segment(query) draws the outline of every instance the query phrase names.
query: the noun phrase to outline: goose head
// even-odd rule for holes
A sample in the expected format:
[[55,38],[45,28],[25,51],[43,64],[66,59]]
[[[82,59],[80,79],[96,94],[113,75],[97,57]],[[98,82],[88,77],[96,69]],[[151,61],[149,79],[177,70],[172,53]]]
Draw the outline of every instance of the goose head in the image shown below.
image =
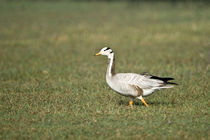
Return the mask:
[[108,47],[105,47],[103,48],[97,53],[94,55],[97,56],[104,55],[108,57],[108,58],[112,58],[114,54],[113,51],[113,50]]

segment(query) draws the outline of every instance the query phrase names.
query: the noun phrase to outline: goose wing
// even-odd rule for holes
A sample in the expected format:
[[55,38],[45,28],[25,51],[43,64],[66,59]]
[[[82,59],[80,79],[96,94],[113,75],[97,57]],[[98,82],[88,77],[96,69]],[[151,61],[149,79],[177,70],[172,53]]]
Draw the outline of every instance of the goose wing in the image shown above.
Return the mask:
[[114,76],[115,80],[116,80],[121,83],[124,84],[135,85],[143,89],[149,89],[162,86],[163,84],[164,86],[164,81],[157,79],[151,79],[152,75],[147,74],[149,73],[144,74],[128,73],[119,73]]

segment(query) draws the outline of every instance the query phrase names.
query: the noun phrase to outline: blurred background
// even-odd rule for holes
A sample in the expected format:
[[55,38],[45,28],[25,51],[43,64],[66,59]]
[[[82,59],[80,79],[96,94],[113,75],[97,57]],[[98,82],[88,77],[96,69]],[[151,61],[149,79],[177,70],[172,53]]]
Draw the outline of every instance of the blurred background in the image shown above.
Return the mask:
[[[208,101],[209,97],[210,39],[210,6],[208,0],[125,0],[49,0],[0,0],[0,139],[104,139],[108,138],[113,139],[209,139],[209,120]],[[94,57],[93,55],[105,46],[109,46],[114,50],[116,58],[116,72],[133,72],[137,73],[146,72],[160,76],[169,76],[174,77],[179,85],[173,89],[160,91],[145,99],[150,107],[146,108],[137,100],[132,110],[128,106],[129,99],[118,95],[107,86],[105,76],[107,61],[106,57]]]

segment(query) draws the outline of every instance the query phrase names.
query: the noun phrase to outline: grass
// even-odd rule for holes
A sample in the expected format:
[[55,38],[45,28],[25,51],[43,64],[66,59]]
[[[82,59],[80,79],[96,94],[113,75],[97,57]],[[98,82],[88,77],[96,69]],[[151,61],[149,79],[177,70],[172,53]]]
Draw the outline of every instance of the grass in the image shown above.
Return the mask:
[[[112,3],[98,2],[88,3],[60,2],[2,2],[0,6],[0,121],[0,139],[128,139],[209,139],[209,79],[210,73],[209,69],[210,51],[210,10],[209,6],[201,3],[180,3],[173,5],[166,3],[149,3],[133,4],[113,2]],[[133,109],[128,108],[129,98],[118,95],[107,86],[105,79],[106,64],[107,58],[92,56],[106,44],[109,44],[116,54],[116,72],[134,72],[138,73],[146,71],[154,75],[175,77],[179,86],[172,89],[159,91],[151,96],[145,98],[149,105],[147,109],[141,102],[136,100]]]

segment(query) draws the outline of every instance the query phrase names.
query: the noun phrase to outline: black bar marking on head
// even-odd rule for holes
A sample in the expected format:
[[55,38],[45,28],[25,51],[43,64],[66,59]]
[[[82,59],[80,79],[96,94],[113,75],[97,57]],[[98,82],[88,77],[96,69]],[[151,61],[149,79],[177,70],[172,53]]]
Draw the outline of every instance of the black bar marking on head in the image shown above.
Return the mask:
[[106,51],[110,49],[108,46],[104,51]]
[[113,53],[113,49],[112,51],[109,53]]

